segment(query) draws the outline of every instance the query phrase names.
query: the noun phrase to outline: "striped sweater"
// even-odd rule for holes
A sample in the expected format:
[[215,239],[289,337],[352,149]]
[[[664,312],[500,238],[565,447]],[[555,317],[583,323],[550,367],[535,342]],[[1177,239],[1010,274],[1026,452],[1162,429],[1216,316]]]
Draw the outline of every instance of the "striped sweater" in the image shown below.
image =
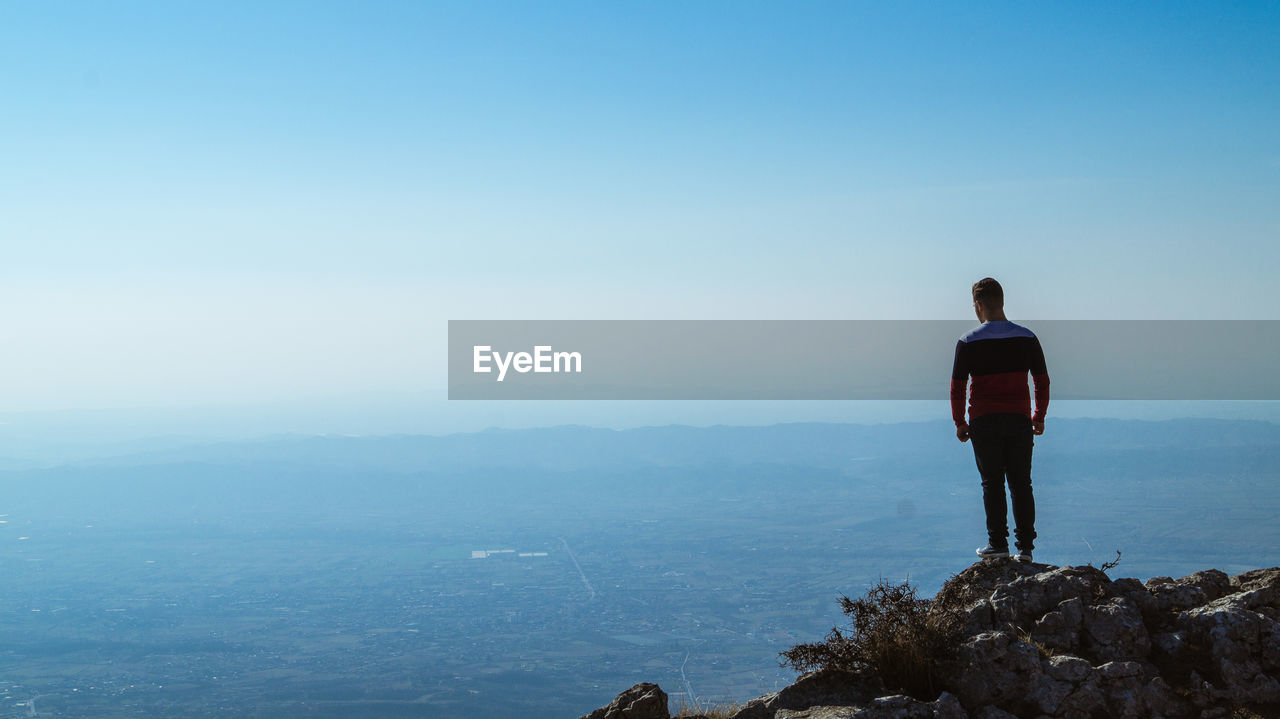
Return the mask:
[[[1043,421],[1049,400],[1049,378],[1042,349],[1038,339],[1030,329],[1005,320],[991,320],[971,330],[961,337],[956,346],[950,389],[950,397],[953,420],[958,425],[965,423],[965,400],[970,378],[973,384],[969,393],[969,420],[988,413],[1022,413],[1037,421]],[[1034,383],[1035,406],[1033,414],[1027,378],[1029,372]]]

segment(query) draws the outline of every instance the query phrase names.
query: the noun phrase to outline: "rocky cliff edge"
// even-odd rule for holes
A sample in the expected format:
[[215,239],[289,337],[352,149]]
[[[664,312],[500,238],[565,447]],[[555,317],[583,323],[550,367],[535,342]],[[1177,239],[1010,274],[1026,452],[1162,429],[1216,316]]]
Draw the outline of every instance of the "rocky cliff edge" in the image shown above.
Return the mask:
[[[1250,571],[1232,577],[1214,568],[1179,578],[1111,579],[1097,568],[995,561],[977,563],[947,581],[932,601],[930,610],[959,612],[964,629],[953,656],[941,658],[933,669],[943,690],[931,701],[894,692],[870,669],[855,671],[824,669],[804,674],[788,687],[753,700],[728,715],[733,719],[957,719],[1144,717],[1195,718],[1280,716],[1280,567]],[[666,695],[656,684],[635,685],[583,719],[670,719]]]

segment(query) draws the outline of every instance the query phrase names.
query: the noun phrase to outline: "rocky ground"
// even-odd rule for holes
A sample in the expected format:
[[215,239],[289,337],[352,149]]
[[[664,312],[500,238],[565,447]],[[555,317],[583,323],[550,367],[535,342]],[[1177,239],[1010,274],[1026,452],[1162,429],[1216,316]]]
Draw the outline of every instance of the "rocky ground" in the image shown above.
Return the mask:
[[[933,670],[944,690],[931,700],[894,693],[873,671],[822,670],[805,674],[783,690],[754,699],[731,715],[732,719],[955,719],[1143,717],[1194,718],[1276,716],[1280,701],[1280,567],[1252,571],[1231,577],[1213,568],[1180,578],[1154,577],[1145,583],[1129,578],[1112,580],[1097,568],[994,561],[977,563],[949,580],[934,599],[930,610],[959,612],[965,625],[954,656],[938,660]],[[583,719],[668,719],[667,696],[656,684],[639,684]]]

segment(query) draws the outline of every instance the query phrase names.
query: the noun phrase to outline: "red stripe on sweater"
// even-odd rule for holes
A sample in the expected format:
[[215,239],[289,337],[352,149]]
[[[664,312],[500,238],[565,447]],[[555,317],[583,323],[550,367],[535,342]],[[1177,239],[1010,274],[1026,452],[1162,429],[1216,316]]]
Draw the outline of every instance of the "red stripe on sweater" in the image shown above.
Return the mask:
[[[1028,384],[1028,372],[1024,371],[1005,372],[973,376],[969,402],[969,419],[992,413],[1020,413],[1032,418],[1031,394]],[[1042,391],[1047,398],[1047,381]]]

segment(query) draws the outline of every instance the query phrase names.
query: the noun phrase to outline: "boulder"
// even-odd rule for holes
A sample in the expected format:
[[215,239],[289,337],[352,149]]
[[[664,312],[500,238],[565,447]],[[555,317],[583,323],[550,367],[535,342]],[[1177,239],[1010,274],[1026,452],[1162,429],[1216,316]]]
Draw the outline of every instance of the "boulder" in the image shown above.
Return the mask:
[[894,695],[873,699],[864,706],[821,706],[798,710],[780,709],[774,719],[969,719],[954,695],[944,692],[933,702],[924,702],[908,696]]
[[667,694],[655,683],[640,683],[621,693],[609,704],[592,712],[580,719],[670,719]]
[[1048,649],[1054,650],[1073,651],[1078,649],[1084,617],[1085,604],[1080,597],[1073,597],[1062,602],[1053,610],[1045,614],[1035,622],[1031,632],[1033,638]]
[[1085,681],[1094,669],[1088,661],[1078,657],[1066,655],[1047,657],[1043,662],[1046,674],[1055,679],[1076,684]]
[[1152,577],[1144,586],[1152,598],[1154,607],[1159,611],[1180,611],[1199,606],[1231,593],[1232,589],[1228,575],[1218,570],[1211,569],[1199,572],[1177,579],[1165,577]]
[[1139,660],[1147,658],[1151,650],[1151,643],[1141,612],[1133,601],[1126,597],[1113,597],[1105,601],[1088,606],[1083,612],[1081,643],[1081,649],[1084,655],[1099,663],[1120,660]]
[[991,631],[982,633],[965,641],[957,650],[957,657],[943,683],[954,690],[962,705],[975,710],[988,705],[1016,708],[1029,713],[1037,703],[1029,696],[1040,686],[1043,676],[1038,649],[1003,631]]
[[1031,576],[1024,576],[995,589],[991,596],[996,621],[1009,623],[1015,626],[1029,628],[1045,614],[1069,599],[1078,598],[1087,605],[1116,595],[1110,580],[1102,571],[1092,567],[1067,567],[1050,569]]
[[1268,587],[1275,587],[1280,586],[1280,567],[1253,570],[1233,576],[1229,580],[1233,592],[1248,591]]
[[886,693],[883,683],[871,673],[824,669],[804,674],[791,684],[781,690],[752,700],[733,715],[733,719],[775,719],[780,710],[802,710],[817,707],[854,707],[867,704],[877,697]]
[[1276,595],[1280,587],[1271,585],[1231,594],[1202,606],[1182,612],[1178,618],[1178,625],[1189,641],[1208,647],[1204,665],[1194,670],[1200,682],[1208,683],[1210,687],[1200,687],[1203,697],[1215,697],[1225,692],[1240,702],[1257,703],[1280,703],[1280,623],[1267,614],[1275,611]]
[[873,699],[864,706],[823,706],[800,710],[782,709],[775,715],[775,719],[934,719],[934,705],[901,695],[892,695]]
[[1049,565],[1007,561],[979,561],[947,580],[933,599],[934,604],[941,607],[962,611],[978,604],[987,602],[997,587],[1003,586],[1018,578],[1032,576],[1051,568]]
[[935,719],[968,719],[968,715],[965,711],[961,703],[956,696],[948,692],[943,691],[933,705]]

